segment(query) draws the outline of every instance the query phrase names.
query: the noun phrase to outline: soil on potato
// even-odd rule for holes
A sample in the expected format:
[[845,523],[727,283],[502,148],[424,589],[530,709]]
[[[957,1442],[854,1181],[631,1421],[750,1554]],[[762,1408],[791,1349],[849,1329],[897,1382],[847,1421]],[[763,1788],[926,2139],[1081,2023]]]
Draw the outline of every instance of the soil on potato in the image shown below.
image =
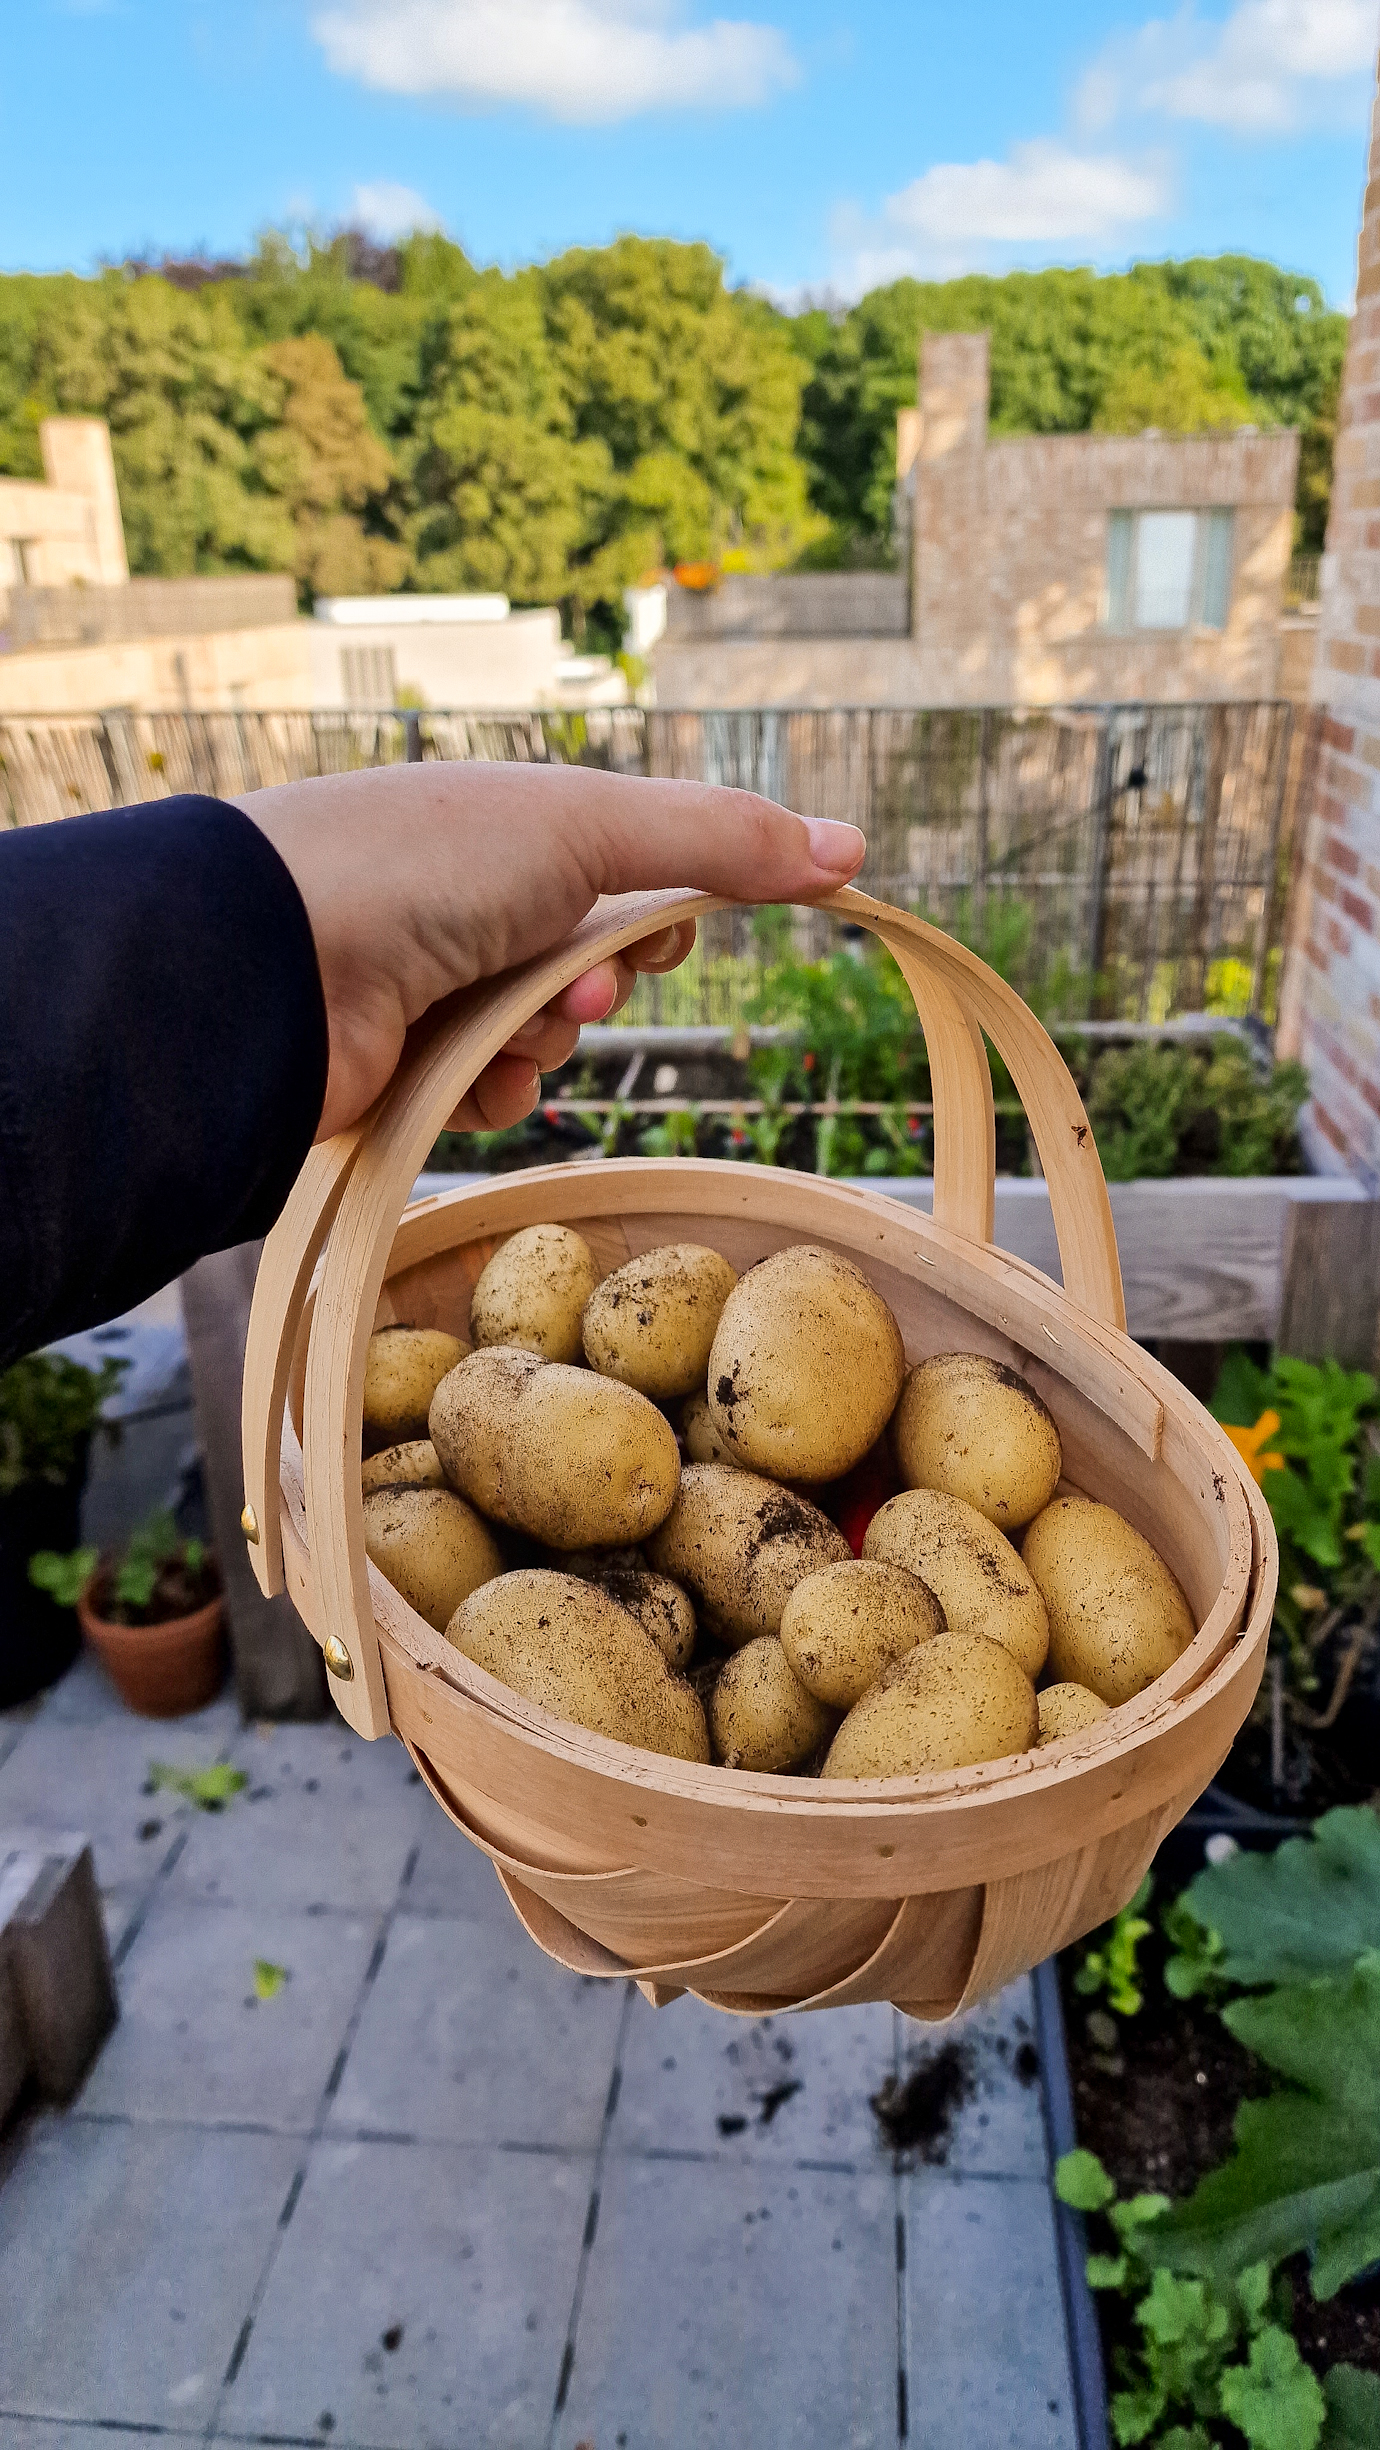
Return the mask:
[[[1114,2018],[1116,2042],[1107,2048],[1105,2000],[1080,1997],[1072,1983],[1085,1949],[1080,1945],[1060,1958],[1060,1973],[1078,2140],[1101,2159],[1122,2196],[1149,2190],[1182,2197],[1231,2152],[1235,2112],[1243,2099],[1265,2095],[1276,2087],[1270,2071],[1235,2040],[1217,2014],[1200,2000],[1177,2002],[1163,1986],[1164,1945],[1158,1932],[1140,1948],[1145,2005],[1133,2019]],[[1339,2360],[1380,2372],[1380,2275],[1358,2281],[1324,2304],[1312,2299],[1306,2257],[1300,2254],[1282,2267],[1293,2288],[1297,2346],[1320,2375]],[[1124,2300],[1101,2292],[1096,2297],[1109,2376],[1115,2349],[1137,2337]],[[1110,2246],[1091,2223],[1091,2243]]]

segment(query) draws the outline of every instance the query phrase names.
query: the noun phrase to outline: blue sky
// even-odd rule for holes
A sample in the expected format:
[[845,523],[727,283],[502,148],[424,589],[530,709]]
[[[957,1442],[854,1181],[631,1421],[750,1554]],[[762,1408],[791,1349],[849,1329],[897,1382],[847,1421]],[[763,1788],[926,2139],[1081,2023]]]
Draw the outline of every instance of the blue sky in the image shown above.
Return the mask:
[[439,222],[478,260],[512,265],[630,229],[710,240],[734,276],[790,298],[806,290],[851,296],[880,279],[1056,262],[1117,266],[1141,256],[1247,249],[1317,276],[1337,304],[1351,298],[1379,0],[1205,0],[1198,6],[992,0],[717,0],[589,0],[104,0],[8,0],[0,58],[0,266],[90,269],[100,258],[196,248],[239,254],[261,229],[363,221],[384,237],[416,222]]

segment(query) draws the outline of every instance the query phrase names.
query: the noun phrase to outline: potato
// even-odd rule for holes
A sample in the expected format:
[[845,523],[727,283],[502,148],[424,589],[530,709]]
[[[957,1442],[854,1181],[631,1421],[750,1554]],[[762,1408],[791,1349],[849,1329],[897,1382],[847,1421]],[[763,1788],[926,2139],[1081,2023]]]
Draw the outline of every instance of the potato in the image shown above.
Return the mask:
[[714,1758],[729,1768],[757,1772],[782,1772],[795,1766],[819,1748],[835,1724],[834,1715],[806,1689],[793,1672],[779,1637],[762,1635],[748,1642],[725,1663],[714,1685],[709,1702],[709,1725]]
[[604,1278],[586,1303],[582,1331],[585,1356],[596,1371],[626,1383],[658,1402],[672,1401],[704,1385],[711,1346],[724,1304],[738,1280],[736,1272],[715,1250],[691,1243],[655,1248]]
[[362,1466],[362,1488],[366,1494],[373,1490],[390,1487],[445,1487],[447,1483],[435,1450],[427,1437],[387,1447],[365,1459]]
[[679,1494],[666,1520],[644,1545],[651,1566],[691,1590],[702,1618],[733,1649],[758,1635],[778,1633],[786,1600],[796,1583],[823,1565],[850,1556],[846,1540],[822,1512],[809,1501],[753,1474],[729,1466],[689,1464],[682,1474]]
[[826,1778],[881,1778],[949,1770],[1025,1752],[1035,1745],[1039,1724],[1035,1688],[1009,1650],[979,1634],[947,1632],[914,1647],[850,1711],[831,1746],[820,1774]]
[[465,1344],[441,1330],[394,1324],[375,1331],[369,1339],[366,1358],[363,1400],[365,1442],[370,1454],[383,1447],[425,1438],[431,1397],[443,1377],[465,1356]]
[[600,1269],[586,1241],[573,1229],[557,1224],[542,1224],[516,1232],[498,1249],[480,1274],[471,1297],[470,1334],[475,1347],[507,1346],[530,1350],[553,1362],[574,1363],[581,1357],[581,1322],[585,1306],[599,1281]]
[[429,1430],[448,1480],[485,1514],[560,1550],[635,1545],[671,1512],[681,1470],[674,1432],[657,1408],[636,1391],[585,1369],[544,1361],[529,1351],[494,1345],[469,1354],[440,1384],[432,1401]]
[[946,1630],[944,1611],[931,1589],[913,1573],[895,1564],[851,1559],[826,1566],[794,1585],[782,1613],[780,1638],[788,1661],[799,1681],[822,1703],[847,1712],[893,1663],[916,1645]]
[[503,1572],[503,1560],[488,1527],[460,1495],[449,1489],[408,1486],[383,1488],[367,1494],[364,1500],[365,1544],[368,1557],[405,1600],[438,1632],[443,1631],[457,1608],[475,1590]]
[[871,1520],[863,1540],[863,1557],[905,1566],[929,1586],[943,1607],[949,1631],[984,1635],[1008,1648],[1030,1678],[1040,1674],[1049,1647],[1049,1624],[1044,1601],[1012,1544],[972,1505],[938,1492],[910,1490],[890,1499]]
[[939,1490],[968,1502],[1002,1530],[1015,1530],[1028,1522],[1051,1500],[1062,1471],[1061,1441],[1054,1419],[1032,1386],[1015,1371],[980,1354],[954,1353],[932,1357],[908,1373],[891,1426],[897,1473],[906,1487]]
[[624,1743],[698,1763],[709,1761],[708,1731],[702,1704],[686,1682],[672,1673],[654,1639],[630,1614],[596,1586],[561,1572],[525,1568],[502,1576],[467,1598],[446,1627],[446,1640],[505,1685],[558,1716]]
[[687,1460],[699,1463],[712,1463],[741,1468],[715,1428],[705,1393],[700,1391],[686,1399],[680,1415],[680,1435]]
[[858,1269],[832,1252],[797,1244],[766,1258],[744,1274],[725,1303],[710,1355],[707,1393],[714,1425],[735,1460],[784,1481],[823,1482],[840,1477],[865,1455],[891,1416],[906,1367],[900,1332],[889,1310]]
[[679,1671],[687,1666],[693,1653],[697,1631],[695,1611],[689,1596],[677,1583],[648,1569],[636,1548],[600,1552],[595,1550],[571,1552],[561,1558],[560,1569],[597,1586],[635,1618],[650,1633],[670,1666]]
[[1039,1718],[1038,1746],[1043,1746],[1084,1731],[1109,1713],[1109,1705],[1089,1689],[1074,1682],[1062,1682],[1048,1687],[1037,1695]]
[[1194,1638],[1196,1629],[1188,1603],[1176,1579],[1149,1543],[1110,1507],[1081,1496],[1056,1498],[1028,1528],[1021,1555],[1043,1597],[1050,1621],[1049,1663],[1056,1679],[1084,1685],[1112,1707],[1131,1699],[1173,1665]]

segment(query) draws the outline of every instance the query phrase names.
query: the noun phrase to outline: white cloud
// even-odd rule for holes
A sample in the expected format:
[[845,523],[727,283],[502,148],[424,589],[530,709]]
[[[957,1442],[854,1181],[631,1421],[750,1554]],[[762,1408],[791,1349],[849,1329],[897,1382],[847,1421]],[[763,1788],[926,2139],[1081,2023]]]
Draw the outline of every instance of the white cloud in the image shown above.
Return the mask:
[[522,104],[565,122],[613,122],[656,108],[755,106],[799,77],[786,36],[769,24],[718,19],[704,25],[685,24],[677,0],[337,0],[317,13],[311,27],[332,71],[389,93],[443,97],[477,108]]
[[1154,161],[1135,163],[1119,156],[1079,154],[1050,139],[1014,144],[1007,159],[934,165],[884,203],[878,216],[868,218],[852,207],[835,217],[833,236],[848,258],[847,287],[854,292],[911,272],[938,278],[980,268],[1014,248],[1104,244],[1167,210],[1168,182],[1163,165]]
[[1150,20],[1132,34],[1114,37],[1085,75],[1077,97],[1078,120],[1085,130],[1104,129],[1123,113],[1149,112],[1221,126],[1249,136],[1290,130],[1346,102],[1363,108],[1375,62],[1378,11],[1375,0],[1242,0],[1223,21],[1204,21],[1190,0],[1173,18]]
[[416,231],[435,231],[442,227],[441,218],[426,202],[419,192],[406,185],[386,179],[355,185],[346,217],[350,224],[382,242],[390,242]]

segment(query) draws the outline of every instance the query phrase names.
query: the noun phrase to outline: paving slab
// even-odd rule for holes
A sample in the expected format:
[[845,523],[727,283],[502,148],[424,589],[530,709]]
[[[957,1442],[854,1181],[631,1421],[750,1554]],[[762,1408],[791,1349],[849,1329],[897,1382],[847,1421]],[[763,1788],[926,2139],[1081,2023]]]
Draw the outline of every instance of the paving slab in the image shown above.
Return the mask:
[[[266,1903],[251,1910],[200,1907],[158,1895],[120,1971],[121,2018],[80,2096],[82,2114],[150,2121],[182,2120],[206,2127],[243,2122],[299,2131],[312,2125],[381,1930],[378,1918],[285,1913]],[[253,1977],[258,1959],[285,1969],[288,1978],[275,1997],[258,1999]]]
[[804,2161],[876,2171],[890,2166],[869,2100],[896,2067],[894,2011],[882,2004],[754,2020],[735,2018],[687,1996],[655,2011],[636,1995],[622,2053],[622,2083],[609,2146],[615,2152],[673,2151],[741,2163],[792,2164]]
[[898,2018],[901,2084],[927,2070],[940,2079],[934,2089],[943,2107],[941,2130],[933,2140],[919,2145],[916,2157],[972,2175],[1046,2178],[1047,2161],[1032,1985],[1024,1976],[992,2001],[931,2030],[903,2017]]
[[235,1742],[232,1759],[250,1783],[219,1815],[198,1814],[168,1882],[171,1895],[247,1907],[268,1896],[280,1907],[382,1911],[391,1904],[434,1806],[421,1787],[410,1785],[410,1763],[397,1742],[366,1743],[333,1716],[331,1722],[247,1730]]
[[193,2142],[180,2130],[52,2117],[39,2120],[0,2190],[0,2407],[14,2414],[180,2427],[208,2421],[287,2195],[300,2146],[284,2137],[203,2132]]
[[330,2113],[329,2128],[423,2137],[456,2143],[514,2144],[593,2152],[598,2142],[613,2071],[626,1985],[576,1976],[540,1954],[510,1912],[502,1923],[401,1916],[394,1922]]
[[302,2435],[400,2450],[537,2450],[546,2440],[561,2366],[590,2195],[590,2162],[493,2150],[327,2142],[318,2146],[268,2282],[242,2364],[218,2414],[222,2432]]
[[1077,2450],[1077,2434],[1048,2184],[1034,2179],[984,2180],[927,2168],[904,2179],[907,2250],[905,2282],[909,2355],[909,2442],[913,2450],[954,2450],[954,2444],[981,2445],[981,2450]]
[[222,1705],[177,1723],[149,1721],[125,1712],[116,1700],[108,1717],[65,1720],[53,1713],[51,1703],[28,1725],[0,1769],[0,1827],[18,1825],[45,1830],[81,1829],[91,1837],[98,1881],[104,1890],[144,1886],[166,1857],[175,1836],[190,1827],[197,1811],[171,1791],[144,1793],[153,1762],[200,1770],[225,1757],[234,1732],[234,1715]]
[[[7,2417],[0,2414],[0,2450],[111,2450],[111,2433],[108,2425],[75,2424],[54,2418]],[[195,2433],[183,2433],[160,2427],[156,2438],[173,2450],[179,2445],[200,2442],[203,2437]]]
[[612,2158],[604,2163],[598,2223],[584,2288],[568,2394],[555,2437],[558,2450],[594,2443],[603,2450],[737,2450],[756,2444],[786,2450],[879,2450],[897,2440],[898,2335],[894,2190],[891,2178]]
[[450,1823],[438,1805],[423,1791],[425,1806],[419,1849],[399,1901],[402,1912],[506,1923],[516,1919],[491,1862],[481,1849]]

